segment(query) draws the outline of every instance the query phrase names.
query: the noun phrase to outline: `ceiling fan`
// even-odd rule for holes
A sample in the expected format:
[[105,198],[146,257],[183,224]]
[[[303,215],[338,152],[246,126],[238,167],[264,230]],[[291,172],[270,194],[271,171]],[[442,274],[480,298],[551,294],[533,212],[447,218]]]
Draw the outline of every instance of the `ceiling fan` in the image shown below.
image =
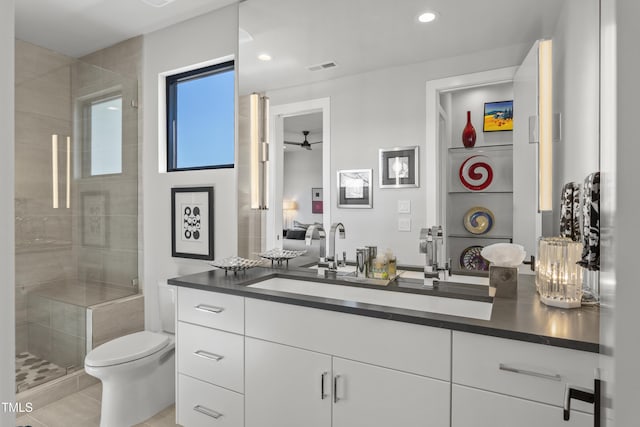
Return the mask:
[[316,144],[320,144],[323,142],[321,141],[309,143],[307,139],[307,135],[308,136],[310,132],[305,130],[306,131],[302,131],[302,132],[304,136],[304,141],[300,143],[298,142],[284,141],[285,144],[296,145],[297,145],[308,150],[312,149],[311,145]]

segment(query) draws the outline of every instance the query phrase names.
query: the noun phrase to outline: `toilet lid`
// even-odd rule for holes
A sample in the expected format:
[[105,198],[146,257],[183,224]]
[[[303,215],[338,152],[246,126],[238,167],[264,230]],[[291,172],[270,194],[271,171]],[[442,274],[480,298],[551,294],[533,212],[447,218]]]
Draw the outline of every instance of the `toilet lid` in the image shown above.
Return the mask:
[[152,354],[167,346],[170,340],[168,336],[163,334],[147,331],[142,331],[120,337],[99,346],[89,352],[85,359],[85,366],[102,367],[120,364],[139,359]]

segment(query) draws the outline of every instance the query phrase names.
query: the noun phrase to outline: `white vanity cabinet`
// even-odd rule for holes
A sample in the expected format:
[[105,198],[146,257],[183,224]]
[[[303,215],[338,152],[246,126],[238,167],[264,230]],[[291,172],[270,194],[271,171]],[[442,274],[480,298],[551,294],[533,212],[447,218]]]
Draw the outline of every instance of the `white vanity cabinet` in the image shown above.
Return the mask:
[[563,409],[566,386],[570,385],[593,390],[595,371],[598,365],[597,355],[592,353],[481,335],[453,331],[452,384],[452,427],[514,426],[577,426],[584,427],[593,426],[593,405],[574,400],[570,403],[572,410],[569,422],[563,420]]
[[442,329],[252,299],[246,299],[246,330],[245,397],[246,427],[353,427],[424,426],[449,427],[450,383],[450,331]]
[[331,357],[327,355],[251,338],[246,338],[246,394],[245,398],[246,408],[246,427],[327,427],[331,425]]
[[178,291],[177,358],[177,422],[186,427],[211,426],[236,427],[514,427],[589,427],[593,425],[593,405],[573,400],[570,421],[563,421],[563,407],[566,384],[592,390],[595,369],[598,365],[597,354],[556,347],[321,309],[180,287]]
[[176,408],[177,422],[186,427],[214,426],[227,427],[244,427],[244,421],[244,320],[244,297],[235,296],[180,287],[178,291],[177,308],[177,328],[176,347],[177,387]]
[[449,426],[449,382],[424,377],[413,374],[334,357],[333,362],[333,369],[335,385],[333,403],[333,427],[378,427],[401,426],[411,427],[426,426]]

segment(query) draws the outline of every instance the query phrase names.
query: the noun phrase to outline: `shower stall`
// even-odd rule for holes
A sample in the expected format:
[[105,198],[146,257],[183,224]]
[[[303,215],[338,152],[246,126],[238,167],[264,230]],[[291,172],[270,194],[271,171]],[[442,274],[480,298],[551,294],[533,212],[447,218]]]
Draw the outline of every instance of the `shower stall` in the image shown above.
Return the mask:
[[21,41],[16,41],[16,143],[15,211],[16,271],[16,379],[17,393],[83,368],[84,355],[93,345],[87,311],[93,306],[135,294],[138,290],[138,143],[137,80]]

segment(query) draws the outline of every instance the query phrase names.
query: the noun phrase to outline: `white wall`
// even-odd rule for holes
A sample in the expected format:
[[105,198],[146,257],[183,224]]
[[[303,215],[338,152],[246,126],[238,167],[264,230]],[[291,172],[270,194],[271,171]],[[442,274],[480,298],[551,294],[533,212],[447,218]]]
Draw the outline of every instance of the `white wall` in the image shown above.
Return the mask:
[[323,214],[312,214],[311,194],[311,188],[322,188],[322,152],[321,145],[314,145],[312,150],[300,149],[286,149],[284,155],[284,173],[283,200],[293,200],[297,202],[298,208],[294,213],[290,214],[291,221],[294,220],[304,223],[322,222],[323,218]]
[[587,175],[599,170],[599,99],[597,90],[599,83],[599,2],[595,0],[565,0],[553,37],[553,69],[554,113],[560,113],[562,118],[562,130],[561,141],[554,143],[553,228],[554,235],[559,233],[560,202],[562,186],[568,182],[577,182],[582,184]]
[[[426,107],[425,84],[429,80],[516,65],[522,61],[523,45],[509,48],[485,51],[463,56],[386,69],[309,85],[273,91],[269,93],[272,106],[324,97],[331,97],[331,189],[336,188],[336,171],[341,169],[374,168],[373,209],[338,209],[335,191],[325,191],[325,198],[330,197],[333,222],[341,221],[346,227],[347,239],[337,241],[337,252],[346,250],[349,259],[355,258],[355,248],[366,245],[378,245],[380,249],[391,248],[397,255],[399,264],[421,265],[424,257],[418,253],[417,244],[420,228],[431,224],[426,224],[427,186],[433,186],[436,195],[435,182],[426,182],[424,178],[426,129],[425,124]],[[419,188],[401,189],[378,189],[378,148],[421,145],[421,175]],[[397,200],[411,200],[411,232],[397,231]]]
[[[2,150],[0,157],[0,258],[1,262],[0,275],[0,300],[2,305],[0,311],[0,402],[13,402],[15,398],[15,283],[14,206],[14,48],[14,0],[3,0],[0,4],[0,65],[0,124],[0,146]],[[0,426],[7,427],[15,425],[15,414],[5,413],[0,407]]]
[[[615,255],[616,286],[615,311],[615,395],[614,406],[617,426],[632,426],[638,424],[638,384],[640,384],[640,370],[637,365],[640,358],[640,341],[638,337],[638,301],[640,301],[640,286],[638,286],[638,267],[634,261],[640,235],[637,224],[638,212],[640,208],[640,193],[638,189],[638,158],[640,158],[640,144],[638,144],[638,101],[640,97],[640,58],[637,53],[637,42],[640,38],[640,28],[638,21],[640,14],[640,3],[636,0],[616,0],[617,10],[617,156],[616,192],[615,243],[614,251]],[[602,141],[609,145],[613,141]]]
[[145,289],[145,317],[147,329],[158,329],[157,292],[157,282],[169,278],[210,269],[206,262],[171,257],[170,188],[178,186],[214,186],[214,212],[215,232],[214,247],[215,259],[237,255],[237,178],[235,169],[174,172],[170,173],[162,172],[165,163],[164,104],[164,79],[160,78],[161,74],[231,55],[237,55],[238,29],[238,10],[235,4],[144,36],[143,53],[143,118],[144,122],[143,155],[143,237],[144,253],[142,279]]

